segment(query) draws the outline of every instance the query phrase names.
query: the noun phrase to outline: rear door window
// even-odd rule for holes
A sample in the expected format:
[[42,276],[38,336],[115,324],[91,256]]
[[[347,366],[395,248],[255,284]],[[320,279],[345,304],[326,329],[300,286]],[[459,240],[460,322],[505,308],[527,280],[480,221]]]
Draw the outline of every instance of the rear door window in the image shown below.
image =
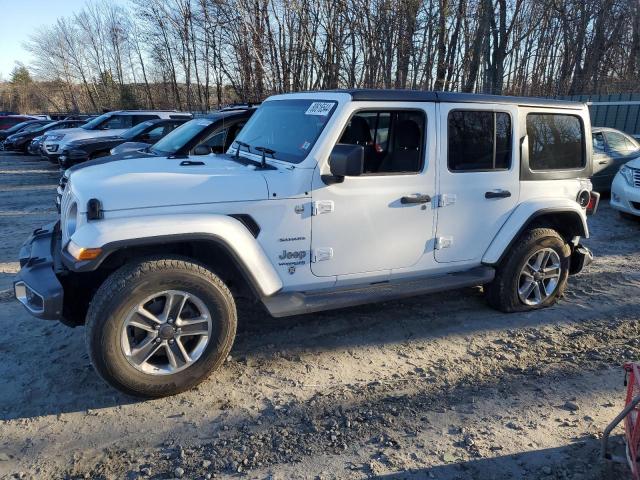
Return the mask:
[[584,130],[581,119],[577,116],[564,114],[529,113],[526,120],[529,155],[529,166],[531,170],[561,170],[582,169],[586,163],[584,135]]
[[636,150],[635,146],[624,134],[616,132],[608,131],[605,133],[609,147],[613,152],[624,155],[628,154]]
[[504,112],[459,110],[452,110],[448,116],[448,169],[454,172],[505,170],[510,169],[512,156],[512,128],[510,115]]
[[101,127],[104,129],[127,129],[132,127],[133,116],[129,115],[112,115],[107,121],[103,123]]
[[133,120],[132,121],[132,126],[136,125],[145,121],[158,119],[161,118],[157,115],[150,114],[147,114],[143,115],[135,115],[131,116]]

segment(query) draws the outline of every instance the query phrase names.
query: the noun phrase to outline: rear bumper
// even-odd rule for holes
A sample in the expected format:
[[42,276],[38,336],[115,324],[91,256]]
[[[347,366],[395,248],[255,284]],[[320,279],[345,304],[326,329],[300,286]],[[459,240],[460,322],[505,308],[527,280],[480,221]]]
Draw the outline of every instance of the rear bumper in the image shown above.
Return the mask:
[[14,292],[16,299],[22,303],[29,313],[38,318],[49,320],[62,320],[64,290],[55,272],[63,268],[60,259],[60,233],[58,221],[35,230],[21,248],[19,257],[21,268],[14,283]]
[[592,263],[593,259],[593,254],[590,249],[578,243],[573,249],[570,259],[570,263],[569,274],[574,275],[580,273],[584,268]]

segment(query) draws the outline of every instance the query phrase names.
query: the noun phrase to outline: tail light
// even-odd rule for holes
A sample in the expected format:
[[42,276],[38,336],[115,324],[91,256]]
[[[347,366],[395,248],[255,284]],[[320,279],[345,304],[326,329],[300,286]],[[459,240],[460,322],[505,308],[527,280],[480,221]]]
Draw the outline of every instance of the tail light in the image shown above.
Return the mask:
[[599,202],[600,196],[600,194],[596,192],[589,192],[590,195],[589,200],[586,206],[586,212],[588,215],[592,215],[596,213]]

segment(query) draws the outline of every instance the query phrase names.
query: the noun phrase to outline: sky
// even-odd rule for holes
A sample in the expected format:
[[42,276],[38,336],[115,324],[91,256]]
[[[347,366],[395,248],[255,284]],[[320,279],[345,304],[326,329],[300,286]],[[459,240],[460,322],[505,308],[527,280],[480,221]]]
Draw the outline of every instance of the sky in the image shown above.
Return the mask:
[[82,9],[87,0],[0,0],[0,79],[7,80],[17,61],[27,65],[31,62],[31,55],[23,48],[23,44],[28,40],[30,35],[43,26],[52,25],[60,16],[68,16]]

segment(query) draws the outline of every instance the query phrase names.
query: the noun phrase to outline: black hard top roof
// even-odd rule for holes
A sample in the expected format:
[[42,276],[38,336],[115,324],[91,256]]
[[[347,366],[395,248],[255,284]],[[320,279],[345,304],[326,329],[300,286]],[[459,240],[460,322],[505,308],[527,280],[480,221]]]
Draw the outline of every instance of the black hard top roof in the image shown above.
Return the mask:
[[538,106],[562,108],[580,108],[583,104],[579,102],[543,98],[508,96],[451,92],[441,92],[399,89],[338,89],[329,91],[339,93],[348,93],[354,101],[390,101],[413,102],[438,102],[461,103],[494,103],[513,104],[527,106]]

